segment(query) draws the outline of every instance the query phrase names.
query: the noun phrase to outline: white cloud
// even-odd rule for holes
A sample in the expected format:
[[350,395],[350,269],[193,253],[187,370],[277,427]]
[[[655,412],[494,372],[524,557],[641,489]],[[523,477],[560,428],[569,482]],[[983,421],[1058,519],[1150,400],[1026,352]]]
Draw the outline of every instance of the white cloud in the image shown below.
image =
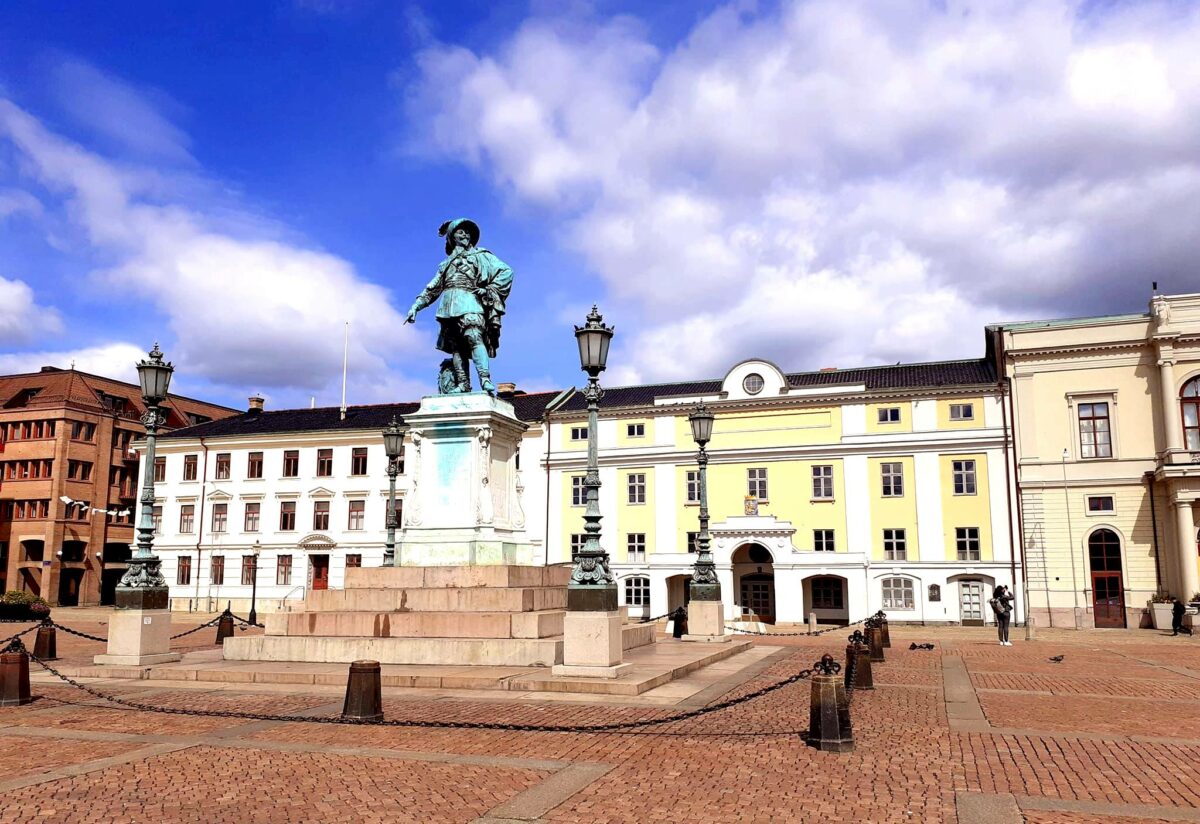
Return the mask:
[[[190,380],[237,388],[239,394],[246,387],[304,398],[313,393],[326,394],[341,382],[344,321],[351,322],[350,359],[352,373],[381,375],[421,340],[416,332],[401,327],[403,316],[392,308],[387,290],[360,277],[346,260],[283,236],[282,230],[254,214],[187,200],[196,193],[193,178],[172,178],[155,169],[116,164],[49,131],[41,122],[9,101],[0,99],[0,138],[12,141],[31,180],[68,205],[66,210],[98,257],[111,263],[93,275],[103,290],[150,300],[162,313],[174,337],[168,353]],[[122,310],[139,311],[134,302]]]
[[[136,363],[146,357],[146,351],[141,347],[126,342],[115,342],[109,344],[62,351],[37,351],[0,354],[0,374],[13,374],[37,372],[44,366],[52,366],[64,369],[73,367],[81,371],[131,383],[137,383]],[[179,391],[173,382],[171,391]]]
[[608,287],[606,315],[624,329],[614,356],[623,377],[651,380],[716,374],[744,356],[763,355],[791,368],[975,355],[982,351],[982,323],[1022,317],[1134,310],[1144,305],[1151,279],[1171,291],[1194,291],[1200,239],[1194,234],[1200,191],[1200,69],[1193,52],[1200,39],[1200,9],[1150,3],[1084,7],[1074,2],[875,2],[871,0],[815,0],[757,7],[736,2],[701,21],[681,43],[664,53],[627,17],[603,23],[534,16],[491,54],[433,43],[417,58],[422,77],[407,99],[424,149],[476,166],[515,199],[550,212]]
[[32,289],[23,281],[10,279],[0,276],[0,345],[12,345],[34,340],[40,335],[59,332],[62,328],[61,319],[57,311],[37,303]]

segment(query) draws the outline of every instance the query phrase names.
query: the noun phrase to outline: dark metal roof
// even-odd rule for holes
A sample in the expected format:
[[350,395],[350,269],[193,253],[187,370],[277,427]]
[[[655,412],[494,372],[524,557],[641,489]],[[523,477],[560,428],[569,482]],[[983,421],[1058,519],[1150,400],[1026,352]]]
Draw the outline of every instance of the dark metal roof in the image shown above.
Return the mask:
[[[272,411],[249,411],[236,416],[175,430],[159,437],[164,439],[233,437],[289,433],[358,430],[382,430],[390,421],[393,415],[403,421],[404,416],[416,412],[421,404],[416,402],[355,406],[349,406],[344,421],[341,417],[339,406],[310,409],[292,409]],[[548,404],[561,393],[557,391],[516,395],[509,399],[518,418],[523,421],[540,421]]]
[[[879,391],[976,386],[996,383],[995,367],[989,359],[962,360],[792,373],[785,376],[790,388],[849,385],[865,385],[867,391]],[[607,388],[600,406],[610,408],[653,405],[656,399],[677,396],[713,395],[721,391],[722,379]],[[586,402],[580,393],[576,393],[558,408],[565,412],[586,410]]]

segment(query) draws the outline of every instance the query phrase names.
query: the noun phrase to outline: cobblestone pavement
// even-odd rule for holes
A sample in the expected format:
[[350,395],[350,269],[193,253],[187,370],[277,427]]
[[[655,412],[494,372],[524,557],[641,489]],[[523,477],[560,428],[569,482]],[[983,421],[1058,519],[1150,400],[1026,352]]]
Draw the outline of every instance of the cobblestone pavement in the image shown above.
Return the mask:
[[[856,750],[845,754],[822,753],[804,745],[810,686],[802,682],[717,713],[624,733],[566,733],[358,726],[167,715],[106,706],[70,686],[35,679],[36,702],[0,711],[0,822],[455,822],[481,824],[552,822],[960,822],[964,824],[1138,824],[1200,820],[1200,642],[1143,631],[1041,631],[1038,640],[999,648],[988,629],[894,627],[886,662],[874,666],[876,690],[856,694],[852,705]],[[507,701],[407,694],[387,689],[384,708],[388,718],[586,725],[674,715],[679,709],[621,704]],[[329,691],[290,685],[169,688],[159,682],[89,681],[105,692],[159,706],[330,716],[340,711],[340,698]],[[782,649],[766,666],[725,695],[745,694],[808,667],[824,651],[843,656],[845,632],[820,637],[755,639]],[[58,634],[59,651],[64,660],[85,660],[103,645]],[[206,629],[180,640],[189,649],[211,648],[215,630]],[[909,651],[911,641],[934,641],[933,651]],[[79,622],[76,628],[103,636],[104,625]]]

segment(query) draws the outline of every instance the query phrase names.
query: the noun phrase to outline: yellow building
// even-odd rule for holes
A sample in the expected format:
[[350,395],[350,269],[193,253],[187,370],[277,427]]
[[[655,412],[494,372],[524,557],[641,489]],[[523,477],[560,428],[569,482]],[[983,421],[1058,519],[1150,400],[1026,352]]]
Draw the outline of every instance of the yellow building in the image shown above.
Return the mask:
[[[602,544],[611,557],[622,600],[636,614],[660,615],[685,602],[698,528],[697,454],[686,415],[702,400],[716,416],[707,477],[713,545],[728,620],[803,622],[811,613],[824,621],[856,620],[882,608],[896,621],[981,623],[992,618],[984,606],[994,586],[1020,580],[1008,513],[1013,481],[1005,453],[1005,410],[993,360],[970,360],[786,374],[767,360],[749,360],[736,365],[720,380],[605,389],[597,432],[601,481]],[[547,451],[547,542],[550,563],[567,561],[583,541],[583,481],[588,433],[584,400],[577,393],[550,414]]]
[[991,328],[998,337],[996,348],[1010,392],[1015,429],[1021,524],[1032,614],[1037,622],[1059,626],[1135,627],[1147,624],[1147,601],[1158,591],[1190,599],[1199,591],[1194,507],[1200,492],[1200,294],[1153,297],[1149,313],[1001,325]]

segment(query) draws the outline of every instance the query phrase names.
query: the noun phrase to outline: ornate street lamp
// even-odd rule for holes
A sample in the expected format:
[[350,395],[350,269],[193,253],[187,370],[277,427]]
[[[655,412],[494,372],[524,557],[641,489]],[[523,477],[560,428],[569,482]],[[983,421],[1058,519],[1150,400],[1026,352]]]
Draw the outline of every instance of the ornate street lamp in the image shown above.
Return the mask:
[[383,563],[384,567],[396,565],[395,540],[397,526],[395,485],[399,469],[399,458],[402,453],[405,429],[393,414],[391,421],[383,431],[385,453],[388,459],[387,473],[389,478],[389,495],[386,522],[387,535]]
[[146,428],[147,446],[142,470],[144,478],[136,551],[129,559],[127,568],[117,587],[117,607],[143,609],[164,609],[167,605],[167,584],[160,570],[160,559],[152,553],[153,543],[154,468],[157,430],[167,420],[160,407],[167,397],[170,381],[174,370],[172,364],[163,360],[157,342],[149,354],[149,359],[138,362],[137,369],[146,411],[141,420]]
[[598,405],[604,394],[597,377],[604,370],[614,329],[605,325],[597,307],[593,306],[584,326],[575,328],[582,370],[588,374],[588,382],[583,391],[588,411],[588,465],[584,483],[586,498],[584,521],[585,544],[576,557],[568,589],[568,609],[591,611],[614,611],[618,609],[615,579],[610,571],[607,553],[600,547],[601,515],[598,500],[600,486],[597,443]]
[[699,518],[700,530],[697,537],[697,556],[689,589],[690,601],[721,601],[721,592],[710,547],[709,519],[706,474],[708,460],[706,445],[711,439],[715,416],[700,402],[688,417],[694,440],[698,446],[699,486]]
[[261,552],[261,546],[260,541],[256,540],[251,553],[252,561],[252,601],[250,610],[248,616],[248,622],[252,625],[257,625],[256,600],[256,594],[258,570],[258,564]]

